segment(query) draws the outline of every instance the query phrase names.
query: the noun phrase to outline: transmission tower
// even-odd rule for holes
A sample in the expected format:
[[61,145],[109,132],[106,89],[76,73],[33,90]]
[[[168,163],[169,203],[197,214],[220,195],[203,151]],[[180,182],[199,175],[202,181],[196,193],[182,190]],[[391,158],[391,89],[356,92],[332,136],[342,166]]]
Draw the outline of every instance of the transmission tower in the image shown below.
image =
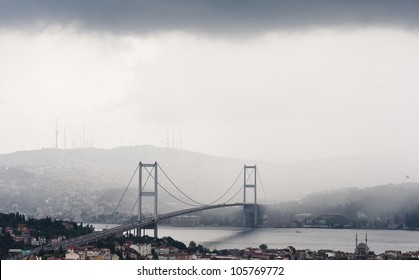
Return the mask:
[[[145,164],[141,162],[139,164],[139,186],[138,209],[138,221],[140,222],[147,217],[144,216],[143,209],[144,206],[143,201],[143,197],[149,197],[153,198],[153,217],[155,221],[157,221],[158,217],[158,182],[157,171],[158,167],[157,162],[150,164]],[[143,235],[145,235],[145,229],[154,229],[154,237],[157,238],[158,234],[157,222],[156,222],[148,226],[141,228],[140,226],[137,230],[137,236],[141,236],[141,230],[143,230]],[[150,191],[145,187],[148,180],[143,184],[144,175],[152,177],[154,182]],[[146,171],[146,174],[143,174],[143,171]]]
[[257,181],[257,169],[256,165],[250,166],[244,165],[244,183],[243,187],[244,197],[243,204],[244,202],[244,214],[243,225],[247,227],[257,227],[257,216],[258,218],[257,209],[257,187],[256,189]]

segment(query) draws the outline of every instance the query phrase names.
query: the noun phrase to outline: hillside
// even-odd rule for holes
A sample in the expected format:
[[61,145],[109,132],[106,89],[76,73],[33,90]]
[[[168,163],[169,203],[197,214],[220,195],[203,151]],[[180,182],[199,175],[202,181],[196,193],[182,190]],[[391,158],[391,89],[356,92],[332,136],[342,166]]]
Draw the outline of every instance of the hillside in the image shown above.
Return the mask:
[[264,206],[263,209],[264,213],[271,217],[297,217],[297,214],[310,220],[333,219],[340,217],[341,221],[340,226],[344,223],[360,226],[382,228],[419,228],[419,183],[403,183],[401,184],[393,184],[364,188],[347,188],[339,190],[315,193],[308,195],[299,201],[287,202]]
[[[182,150],[149,146],[134,146],[109,149],[44,149],[32,151],[24,151],[0,155],[0,212],[16,211],[41,217],[45,215],[76,218],[88,214],[109,214],[114,208],[139,162],[150,163],[157,161],[169,176],[183,191],[196,200],[207,203],[220,196],[235,180],[244,164],[257,164],[263,185],[259,184],[258,198],[260,202],[280,202],[302,199],[305,195],[321,191],[327,191],[351,187],[364,187],[399,183],[419,178],[415,166],[377,159],[358,157],[341,157],[286,164],[282,164],[220,157]],[[135,200],[138,179],[135,179],[129,194],[133,206]],[[159,174],[159,181],[165,186],[169,183]],[[243,183],[240,176],[237,187]]]

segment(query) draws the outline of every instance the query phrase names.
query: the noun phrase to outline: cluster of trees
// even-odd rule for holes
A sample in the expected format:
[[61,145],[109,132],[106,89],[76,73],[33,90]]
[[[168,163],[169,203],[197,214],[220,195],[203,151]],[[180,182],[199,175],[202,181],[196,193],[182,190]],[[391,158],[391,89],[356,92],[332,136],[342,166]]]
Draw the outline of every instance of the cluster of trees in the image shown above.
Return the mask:
[[[0,235],[0,259],[4,259],[7,255],[10,248],[15,248],[13,247],[15,243],[11,235],[9,234],[3,234],[5,235]],[[17,248],[21,249],[22,244],[21,243],[19,248],[19,245]]]
[[19,242],[19,244],[16,244],[16,243],[10,234],[6,233],[5,232],[5,227],[12,226],[12,228],[16,226],[18,224],[25,222],[25,215],[18,213],[12,213],[6,214],[0,213],[0,227],[3,227],[2,232],[0,232],[0,259],[2,259],[7,255],[10,248],[14,248],[21,249],[23,248],[23,242]]
[[45,237],[47,240],[53,238],[60,236],[65,236],[66,238],[70,238],[90,233],[94,231],[93,226],[89,225],[78,224],[74,222],[55,220],[48,217],[41,219],[26,218],[25,215],[18,213],[7,213],[9,214],[0,213],[0,225],[3,229],[0,235],[0,255],[1,259],[6,257],[10,248],[23,249],[30,249],[31,247],[30,243],[24,243],[24,241],[20,241],[16,242],[8,232],[5,232],[5,228],[9,227],[13,229],[15,235],[21,235],[22,233],[17,230],[18,226],[28,228],[31,237],[39,238],[41,236]]
[[310,220],[314,221],[319,220],[327,220],[327,225],[353,225],[353,227],[362,227],[387,228],[394,226],[398,228],[419,229],[419,184],[413,183],[407,183],[396,185],[386,185],[363,189],[351,188],[308,195],[303,200],[280,203],[272,205],[261,206],[259,211],[260,215],[265,215],[272,219],[293,219],[294,215],[298,213],[304,213],[311,214]]
[[4,213],[0,213],[0,227],[15,226],[18,224],[19,224],[26,221],[26,218],[24,214],[20,214],[19,212],[13,213],[14,212],[6,214]]
[[[140,237],[131,235],[124,237],[111,237],[104,240],[100,240],[93,245],[98,248],[109,248],[112,254],[117,254],[122,260],[122,255],[117,251],[115,249],[115,244],[123,245],[127,241],[131,241],[136,244],[150,244],[154,247],[174,247],[182,251],[185,251],[192,254],[198,252],[210,252],[210,250],[200,244],[195,244],[197,243],[191,240],[188,246],[184,243],[174,239],[172,237],[168,236],[160,238],[156,238],[145,235]],[[152,253],[157,260],[158,256],[154,250]]]
[[406,226],[412,229],[419,229],[419,205],[417,208],[410,211],[406,213],[405,218],[405,222]]

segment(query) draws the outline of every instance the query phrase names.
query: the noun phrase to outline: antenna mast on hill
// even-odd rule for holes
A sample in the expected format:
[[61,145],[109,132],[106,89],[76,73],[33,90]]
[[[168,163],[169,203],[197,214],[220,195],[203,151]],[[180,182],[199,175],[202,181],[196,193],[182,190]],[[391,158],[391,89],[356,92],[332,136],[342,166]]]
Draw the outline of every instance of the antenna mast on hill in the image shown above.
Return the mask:
[[179,147],[177,148],[182,149],[182,130],[180,130],[179,143]]
[[64,129],[63,142],[63,148],[66,149],[67,149],[67,145],[66,141],[67,143],[66,134],[66,128],[64,125]]
[[56,118],[56,130],[55,134],[56,138],[55,141],[56,139],[55,144],[55,148],[58,149],[58,121]]

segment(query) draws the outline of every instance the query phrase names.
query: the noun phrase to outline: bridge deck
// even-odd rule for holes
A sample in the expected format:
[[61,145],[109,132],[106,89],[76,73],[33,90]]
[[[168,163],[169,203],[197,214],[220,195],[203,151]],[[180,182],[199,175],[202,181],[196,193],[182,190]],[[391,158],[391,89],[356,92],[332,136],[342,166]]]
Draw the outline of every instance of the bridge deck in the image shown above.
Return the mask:
[[[84,245],[113,236],[135,229],[139,227],[144,227],[166,219],[195,212],[206,210],[219,208],[237,206],[241,206],[245,204],[241,203],[235,203],[233,204],[225,204],[209,205],[181,210],[176,211],[159,215],[158,219],[156,220],[153,218],[147,218],[141,221],[139,221],[114,227],[110,229],[104,230],[99,232],[95,232],[77,237],[64,240],[58,243],[45,245],[43,248],[47,250],[59,250],[60,248],[65,249],[70,246],[79,246]],[[30,251],[29,255],[38,254],[42,249],[42,247],[37,247]],[[25,255],[18,255],[17,258],[21,258]]]

